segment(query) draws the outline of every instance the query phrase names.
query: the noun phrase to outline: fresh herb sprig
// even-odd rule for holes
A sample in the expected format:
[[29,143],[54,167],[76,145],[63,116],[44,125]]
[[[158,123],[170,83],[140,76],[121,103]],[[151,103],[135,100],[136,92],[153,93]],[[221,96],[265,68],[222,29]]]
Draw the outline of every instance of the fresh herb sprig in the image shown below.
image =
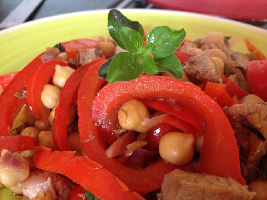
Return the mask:
[[145,46],[143,44],[144,30],[141,24],[136,21],[132,21],[126,17],[118,10],[113,9],[109,11],[108,18],[108,26],[109,34],[117,44],[119,46],[123,49],[127,50],[127,52],[118,53],[101,66],[98,75],[111,83],[118,81],[128,81],[137,78],[141,73],[152,74],[156,74],[160,72],[168,72],[177,78],[181,78],[183,74],[182,68],[178,58],[174,55],[174,51],[180,46],[186,35],[185,29],[178,30],[174,30],[166,26],[158,26],[150,31],[147,37]]

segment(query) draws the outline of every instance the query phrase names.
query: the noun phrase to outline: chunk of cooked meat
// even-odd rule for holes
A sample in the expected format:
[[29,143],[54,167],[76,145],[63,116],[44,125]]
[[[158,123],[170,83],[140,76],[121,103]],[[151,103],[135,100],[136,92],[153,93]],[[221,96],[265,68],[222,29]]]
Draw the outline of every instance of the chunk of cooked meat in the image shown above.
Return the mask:
[[246,180],[250,181],[254,180],[259,172],[259,164],[263,156],[266,152],[267,144],[267,103],[253,103],[249,104],[236,104],[223,109],[230,122],[233,128],[239,149],[240,149],[240,158],[242,173]]
[[203,53],[201,54],[199,54],[190,58],[189,59],[187,63],[183,66],[183,69],[185,73],[192,82],[199,81],[203,83],[205,83],[208,81],[218,83],[222,83],[222,81],[219,68],[215,63],[210,57]]
[[22,189],[23,195],[29,198],[29,200],[33,199],[37,196],[39,192],[44,192],[45,196],[46,195],[50,193],[54,200],[68,200],[70,193],[74,186],[74,183],[67,178],[63,176],[56,173],[41,171],[42,170],[37,170],[33,172],[31,172],[30,177],[26,180],[22,182]]
[[101,58],[105,57],[100,47],[96,47],[96,48],[81,49],[77,50],[76,65],[78,67],[79,67],[92,61],[96,59],[97,58]]
[[250,200],[254,198],[255,193],[248,191],[247,187],[240,184],[236,181],[230,178],[224,178],[210,175],[195,173],[185,172],[181,170],[177,169],[165,175],[161,190],[161,194],[159,196],[161,200],[201,200],[205,199],[218,200]]

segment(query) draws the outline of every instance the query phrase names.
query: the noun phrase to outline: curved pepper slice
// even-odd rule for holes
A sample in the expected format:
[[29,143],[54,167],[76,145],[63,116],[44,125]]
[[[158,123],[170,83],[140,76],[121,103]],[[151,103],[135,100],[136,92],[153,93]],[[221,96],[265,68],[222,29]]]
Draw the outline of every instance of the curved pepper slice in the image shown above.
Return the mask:
[[74,156],[75,152],[65,151],[61,152],[59,151],[55,151],[51,152],[51,149],[43,147],[39,147],[35,149],[35,156],[33,162],[34,166],[38,168],[46,171],[59,173],[66,176],[86,189],[99,198],[105,200],[123,199],[132,200],[143,200],[145,199],[138,194],[129,190],[129,188],[116,177],[109,172],[97,163],[87,158],[80,156]]
[[42,54],[38,56],[33,60],[23,69],[18,73],[6,87],[0,96],[0,103],[1,107],[0,112],[0,136],[8,135],[13,124],[13,122],[15,118],[18,114],[25,103],[25,99],[20,99],[14,95],[24,89],[30,76],[42,63],[40,57]]
[[199,166],[199,171],[205,173],[215,175],[222,177],[230,177],[245,185],[245,181],[241,174],[239,158],[239,151],[232,127],[220,106],[202,91],[190,83],[180,81],[180,80],[164,77],[145,75],[128,82],[116,82],[108,85],[101,89],[94,101],[92,114],[94,121],[98,120],[102,120],[109,116],[111,112],[117,109],[125,102],[131,99],[171,99],[177,101],[182,105],[186,105],[192,110],[202,119],[203,125],[203,131],[205,138],[202,151],[200,155]]
[[33,138],[28,136],[17,135],[15,136],[6,136],[0,137],[0,152],[4,149],[6,149],[10,151],[11,152],[21,151],[26,150],[32,149],[33,147],[37,145],[37,143],[36,139]]
[[38,119],[44,122],[45,123],[49,123],[48,118],[50,114],[50,109],[44,106],[44,105],[41,99],[41,94],[45,85],[48,84],[50,80],[53,76],[55,72],[55,67],[56,65],[67,66],[66,62],[57,59],[53,59],[51,60],[46,62],[41,65],[29,79],[27,83],[26,90],[26,99],[27,103],[31,110],[33,115]]
[[223,74],[221,74],[221,76],[223,80],[223,82],[226,86],[226,91],[232,98],[235,94],[238,98],[239,99],[248,95],[249,93],[242,88],[238,86],[238,85],[231,81]]
[[[156,163],[150,165],[146,168],[131,168],[127,167],[114,158],[107,158],[106,153],[106,143],[102,137],[95,123],[97,121],[92,119],[92,110],[93,102],[97,93],[105,81],[98,76],[98,68],[94,66],[89,68],[82,81],[78,93],[78,111],[79,119],[78,123],[79,127],[81,141],[84,149],[89,158],[97,162],[105,167],[109,171],[121,180],[133,191],[135,191],[143,195],[156,190],[160,189],[164,175],[177,167],[178,166],[165,162],[162,158]],[[93,111],[96,112],[96,110],[103,108],[101,100],[104,98],[106,92],[108,99],[111,93],[118,94],[120,85],[115,83],[104,89],[105,92],[101,92],[101,97],[95,99],[98,103],[94,104]],[[180,167],[186,171],[195,171],[195,165],[188,164],[188,165]],[[128,94],[122,94],[118,102],[121,103],[132,98],[127,97]],[[122,84],[132,83],[126,93],[131,93],[132,87],[137,82],[119,82]],[[136,97],[140,97],[138,93],[134,92]],[[105,119],[105,114],[102,118],[100,117],[96,119]],[[111,112],[114,107],[113,107],[108,111]],[[126,84],[122,89],[126,89]],[[101,109],[97,112],[102,112]],[[139,83],[135,86],[138,87]],[[112,88],[114,84],[115,88]],[[106,112],[106,109],[102,111]]]
[[53,129],[52,127],[55,142],[57,149],[62,151],[65,150],[71,150],[67,137],[67,128],[68,114],[71,104],[73,101],[74,94],[77,94],[78,89],[80,85],[80,83],[84,75],[89,68],[91,66],[95,64],[96,64],[100,66],[108,59],[97,59],[77,69],[67,80],[61,92],[58,104],[55,111],[55,115],[53,125]]
[[160,100],[143,100],[142,102],[148,107],[169,114],[187,122],[193,125],[200,130],[201,130],[200,120],[196,114],[189,108],[185,105],[182,105],[176,102],[174,102],[171,100],[168,101],[168,102]]
[[194,135],[196,137],[201,135],[202,133],[195,127],[191,124],[178,118],[172,116],[168,116],[164,119],[163,119],[161,123],[166,123],[173,126],[182,131],[186,133],[188,133]]
[[0,90],[3,90],[12,80],[18,73],[18,71],[15,72],[1,76],[0,77]]

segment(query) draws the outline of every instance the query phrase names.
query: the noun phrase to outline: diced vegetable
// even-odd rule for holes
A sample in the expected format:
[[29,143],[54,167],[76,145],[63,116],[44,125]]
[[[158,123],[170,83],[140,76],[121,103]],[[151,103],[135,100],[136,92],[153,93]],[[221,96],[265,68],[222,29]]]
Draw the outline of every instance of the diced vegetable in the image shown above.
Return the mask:
[[257,95],[261,98],[266,102],[267,100],[267,60],[263,60],[261,61],[253,61],[249,63],[246,72],[246,77],[248,85],[251,90],[253,94]]

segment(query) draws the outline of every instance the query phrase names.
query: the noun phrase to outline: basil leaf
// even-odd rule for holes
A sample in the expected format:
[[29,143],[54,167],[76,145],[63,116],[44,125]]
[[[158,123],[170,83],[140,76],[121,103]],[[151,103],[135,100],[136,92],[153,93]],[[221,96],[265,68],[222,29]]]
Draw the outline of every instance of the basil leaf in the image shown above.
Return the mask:
[[141,65],[138,63],[134,62],[134,58],[130,53],[126,52],[121,52],[113,57],[111,62],[110,65],[108,74],[107,79],[108,82],[113,83],[117,81],[128,81],[136,78],[141,74],[142,70]]
[[174,54],[170,54],[170,55],[166,57],[160,58],[155,59],[155,62],[160,72],[168,72],[172,74],[175,77],[179,79],[182,78],[183,74],[183,72],[180,61],[178,59]]
[[174,30],[166,26],[158,26],[151,30],[147,38],[147,42],[148,44],[152,44],[153,46],[152,55],[153,53],[154,57],[159,58],[165,57],[171,54],[172,53],[179,47],[186,35],[184,29],[178,30]]
[[146,44],[148,45],[143,46],[142,45],[141,52],[143,55],[147,55],[152,51],[153,47],[151,44]]
[[138,53],[134,54],[133,55],[134,61],[135,63],[139,63],[141,61],[142,57],[142,55]]
[[127,51],[133,54],[138,52],[142,46],[143,42],[143,40],[139,33],[127,27],[124,27],[120,29],[120,32],[121,38]]
[[125,45],[124,44],[121,40],[120,29],[124,27],[127,27],[138,32],[142,38],[144,34],[144,30],[142,26],[139,22],[135,21],[132,21],[123,15],[119,10],[115,9],[111,9],[108,14],[108,27],[109,33],[110,35],[117,44],[119,46],[124,49],[126,49]]
[[84,189],[84,192],[87,200],[101,200],[98,198],[90,192],[88,190]]
[[99,70],[98,72],[98,76],[104,79],[106,79],[108,74],[108,72],[110,65],[112,59],[110,59],[103,64],[102,65]]
[[157,74],[159,72],[158,68],[155,63],[152,56],[145,56],[142,60],[141,67],[142,65],[143,72],[147,73],[148,74]]

